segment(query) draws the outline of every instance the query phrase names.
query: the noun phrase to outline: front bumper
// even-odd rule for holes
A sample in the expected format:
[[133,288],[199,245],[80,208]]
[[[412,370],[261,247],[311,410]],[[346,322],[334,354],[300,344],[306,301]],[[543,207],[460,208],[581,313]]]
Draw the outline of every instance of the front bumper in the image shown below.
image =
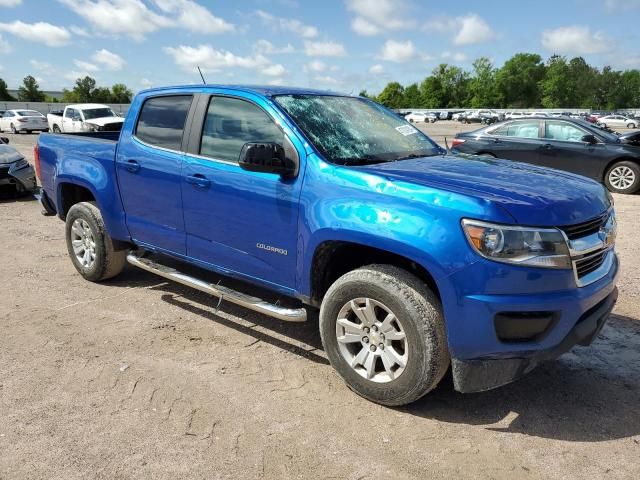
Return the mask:
[[521,377],[529,372],[542,362],[557,358],[577,344],[585,346],[590,345],[605,324],[615,304],[618,294],[617,287],[603,300],[584,314],[559,344],[552,348],[544,350],[521,352],[518,356],[511,358],[493,358],[466,360],[452,359],[452,369],[455,389],[463,393],[468,393],[489,390],[509,383]]

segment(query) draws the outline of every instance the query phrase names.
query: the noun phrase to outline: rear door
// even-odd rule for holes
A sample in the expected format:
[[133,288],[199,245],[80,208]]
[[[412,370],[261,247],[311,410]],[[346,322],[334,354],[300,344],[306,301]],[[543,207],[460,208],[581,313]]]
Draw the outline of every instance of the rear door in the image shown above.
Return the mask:
[[570,122],[559,120],[545,120],[544,142],[540,150],[541,165],[549,167],[559,169],[587,176],[600,181],[601,173],[608,154],[606,147],[603,143],[592,144],[582,141],[583,136],[592,133]]
[[178,94],[147,97],[141,106],[135,105],[130,108],[139,108],[139,113],[130,135],[121,135],[116,158],[116,170],[128,228],[132,237],[137,243],[174,253],[185,254],[185,236],[180,182],[183,157],[183,140],[185,127],[192,103],[193,94]]
[[485,151],[489,152],[501,158],[533,164],[540,164],[539,152],[541,120],[530,120],[522,119],[503,124],[492,130],[487,131],[488,135],[483,139]]
[[194,117],[191,139],[183,170],[182,192],[188,256],[212,265],[223,271],[235,273],[294,290],[296,274],[298,204],[302,179],[301,173],[295,178],[285,179],[278,175],[243,170],[238,163],[240,152],[246,142],[277,143],[283,145],[289,141],[281,127],[274,120],[275,111],[259,97],[238,92],[238,96],[203,95],[200,100],[198,110],[203,112]]

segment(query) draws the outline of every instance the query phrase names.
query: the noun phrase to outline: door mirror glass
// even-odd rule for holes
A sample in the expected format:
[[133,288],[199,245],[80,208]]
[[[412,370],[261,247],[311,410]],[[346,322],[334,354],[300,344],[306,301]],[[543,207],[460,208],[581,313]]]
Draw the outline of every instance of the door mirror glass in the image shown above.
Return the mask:
[[587,134],[581,137],[581,141],[590,144],[595,144],[598,142],[596,137],[594,135],[590,134]]
[[284,147],[276,143],[260,143],[250,142],[244,144],[240,153],[239,164],[244,170],[257,172],[277,174],[286,177],[290,177],[295,176],[297,169],[297,161],[291,158],[287,154]]

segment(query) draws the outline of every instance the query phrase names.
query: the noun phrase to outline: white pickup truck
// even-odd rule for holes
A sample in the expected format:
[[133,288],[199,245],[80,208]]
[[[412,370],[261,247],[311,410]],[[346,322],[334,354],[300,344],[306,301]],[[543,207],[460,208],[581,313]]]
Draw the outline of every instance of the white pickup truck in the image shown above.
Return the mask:
[[82,132],[109,131],[120,131],[124,118],[117,116],[109,106],[100,104],[73,104],[65,107],[64,112],[51,112],[47,116],[50,131],[57,133],[63,132],[67,133]]

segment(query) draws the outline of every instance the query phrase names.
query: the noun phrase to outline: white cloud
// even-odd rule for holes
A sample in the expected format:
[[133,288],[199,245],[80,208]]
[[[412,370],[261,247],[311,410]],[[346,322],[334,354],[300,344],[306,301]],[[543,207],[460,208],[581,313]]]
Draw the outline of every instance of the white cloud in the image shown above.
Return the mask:
[[404,19],[401,15],[406,8],[403,0],[378,0],[374,1],[366,0],[346,0],[347,10],[354,12],[356,15],[351,24],[352,30],[361,35],[366,36],[370,36],[379,34],[386,31],[412,27],[416,22]]
[[104,33],[119,35],[126,35],[137,40],[142,40],[144,35],[172,25],[173,21],[163,16],[153,12],[140,0],[58,0],[87,21],[97,30]]
[[36,70],[46,73],[50,73],[53,71],[53,67],[50,63],[33,59],[32,58],[29,62],[32,67]]
[[409,61],[417,56],[417,51],[412,41],[403,42],[392,40],[387,40],[383,46],[378,57],[384,60],[399,63]]
[[314,38],[318,36],[318,30],[315,26],[307,25],[296,19],[291,19],[278,17],[261,10],[255,12],[262,19],[265,24],[269,25],[278,30],[291,32],[303,38]]
[[193,1],[189,0],[154,0],[155,2],[162,11],[172,16],[177,18],[177,24],[184,27],[193,32],[209,34],[217,34],[230,32],[235,30],[235,26],[212,14],[208,9]]
[[446,16],[433,17],[424,27],[423,30],[444,33],[455,32],[452,40],[455,45],[468,45],[486,42],[496,38],[496,34],[487,23],[486,21],[476,14],[471,13],[466,15],[453,18]]
[[22,0],[0,0],[0,7],[13,7],[21,4],[22,2]]
[[570,54],[581,55],[599,53],[609,50],[610,43],[606,37],[602,32],[592,32],[589,27],[576,25],[572,26],[561,27],[553,30],[547,30],[542,33],[541,42],[545,49],[553,53],[562,54]]
[[313,80],[315,85],[320,87],[324,87],[329,88],[337,86],[342,85],[343,82],[339,80],[334,77],[325,75],[316,76]]
[[78,26],[74,25],[70,25],[69,30],[74,34],[83,37],[90,37],[90,36],[87,30]]
[[65,74],[64,78],[73,82],[80,78],[85,78],[83,77],[89,76],[95,79],[95,75],[91,72],[85,71],[87,70],[83,70],[81,71],[71,71]]
[[122,69],[126,63],[120,56],[105,49],[102,49],[95,52],[92,56],[92,60],[104,66],[109,70],[116,71],[122,70]]
[[228,51],[216,49],[209,45],[202,45],[195,47],[181,45],[177,47],[165,47],[164,51],[173,58],[175,63],[189,73],[197,72],[197,68],[199,65],[203,72],[219,72],[226,69],[235,68],[240,68],[249,69],[270,76],[282,76],[286,71],[282,65],[278,64],[274,64],[266,57],[262,55],[246,56],[239,56]]
[[254,44],[253,48],[256,53],[265,55],[272,54],[278,54],[293,53],[295,50],[293,46],[290,43],[283,47],[277,47],[267,40],[261,39]]
[[327,70],[327,65],[323,62],[318,60],[314,60],[304,65],[303,70],[306,72],[314,72],[318,73],[323,72]]
[[94,72],[99,71],[99,67],[97,65],[87,62],[79,60],[75,59],[77,60],[74,60],[74,64],[80,69],[84,71],[90,72]]
[[12,51],[12,47],[11,46],[7,41],[3,39],[2,35],[0,35],[0,53],[2,54],[6,54],[11,52]]
[[304,41],[305,50],[305,54],[308,56],[340,57],[346,56],[346,50],[342,44],[330,41],[320,42],[316,42]]
[[464,62],[467,60],[467,56],[465,53],[461,52],[455,52],[445,51],[440,55],[444,59],[448,59],[452,60],[456,62]]
[[144,88],[150,88],[154,85],[152,81],[146,78],[142,78],[139,83]]
[[381,74],[384,73],[384,69],[383,65],[379,64],[376,64],[369,68],[369,73],[377,75],[377,74]]
[[71,36],[69,32],[66,28],[57,26],[44,22],[40,22],[29,24],[19,21],[15,21],[10,23],[0,23],[0,30],[6,31],[18,37],[38,43],[42,43],[51,47],[58,47],[66,45],[69,43]]

